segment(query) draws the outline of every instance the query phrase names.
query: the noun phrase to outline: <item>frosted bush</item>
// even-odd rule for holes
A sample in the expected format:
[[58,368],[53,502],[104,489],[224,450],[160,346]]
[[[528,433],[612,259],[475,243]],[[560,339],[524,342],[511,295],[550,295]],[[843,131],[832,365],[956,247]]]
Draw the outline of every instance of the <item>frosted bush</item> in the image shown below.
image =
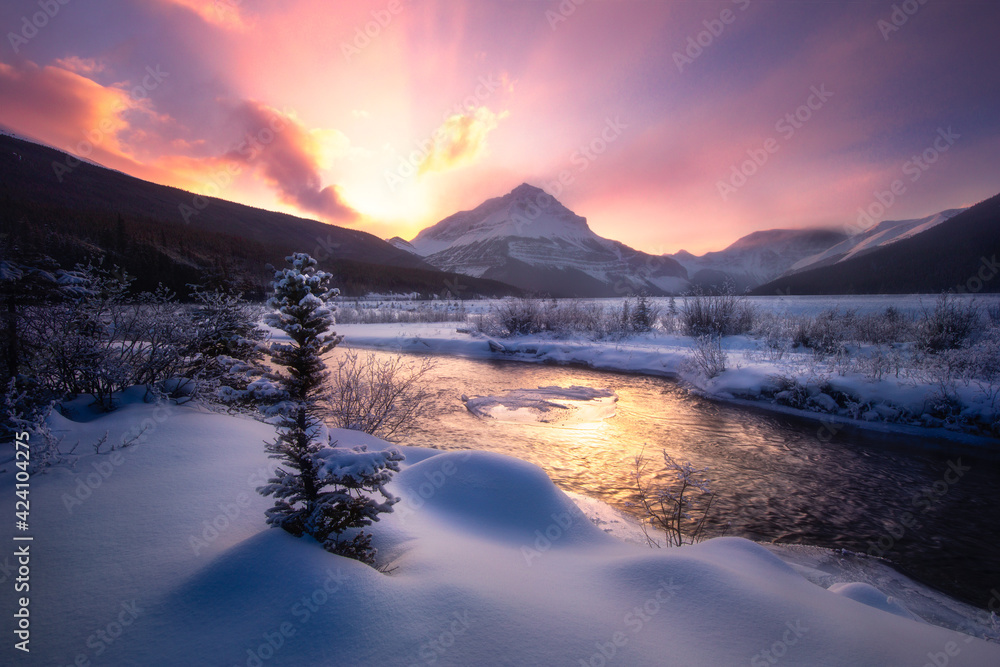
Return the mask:
[[757,309],[743,296],[738,296],[732,293],[711,295],[696,293],[685,298],[680,307],[679,315],[682,328],[685,334],[693,336],[712,335],[720,336],[745,334],[753,330],[757,315]]
[[337,363],[320,404],[322,414],[337,427],[363,431],[383,439],[389,439],[410,425],[426,406],[431,394],[424,386],[424,377],[435,365],[433,359],[425,358],[418,362],[407,363],[402,355],[381,359],[374,353],[361,354],[349,350]]
[[660,547],[660,543],[650,536],[646,528],[649,524],[655,529],[663,532],[666,546],[680,546],[698,541],[703,533],[705,523],[709,516],[714,496],[705,477],[708,468],[696,468],[689,462],[675,460],[663,449],[662,454],[667,475],[665,479],[657,474],[652,481],[647,481],[647,462],[642,451],[634,460],[635,467],[633,478],[636,489],[637,503],[628,503],[639,508],[643,520],[641,524],[648,545]]
[[922,317],[917,326],[917,344],[921,349],[931,352],[955,349],[966,344],[978,328],[980,317],[978,304],[956,301],[945,292],[938,297],[933,310],[924,309]]
[[728,358],[722,347],[721,336],[703,335],[698,337],[692,359],[696,368],[701,374],[710,379],[718,376],[726,370]]

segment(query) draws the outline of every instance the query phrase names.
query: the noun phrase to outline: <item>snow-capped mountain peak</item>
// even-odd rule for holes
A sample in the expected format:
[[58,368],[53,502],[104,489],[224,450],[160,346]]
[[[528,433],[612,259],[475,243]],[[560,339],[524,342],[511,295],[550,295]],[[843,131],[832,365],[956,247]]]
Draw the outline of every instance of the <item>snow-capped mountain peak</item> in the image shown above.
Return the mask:
[[574,213],[542,189],[523,183],[505,195],[487,200],[474,209],[453,214],[419,233],[410,243],[431,264],[444,270],[504,281],[530,291],[565,296],[610,296],[641,292],[656,294],[679,291],[686,284],[684,268],[671,259],[646,255],[615,241],[601,237],[590,229],[585,218]]
[[587,226],[586,219],[575,214],[542,189],[523,183],[506,195],[488,200],[474,209],[457,213],[420,232],[410,243],[418,253],[427,256],[447,248],[476,243],[489,239],[509,237],[532,238],[561,238],[570,239],[599,238]]

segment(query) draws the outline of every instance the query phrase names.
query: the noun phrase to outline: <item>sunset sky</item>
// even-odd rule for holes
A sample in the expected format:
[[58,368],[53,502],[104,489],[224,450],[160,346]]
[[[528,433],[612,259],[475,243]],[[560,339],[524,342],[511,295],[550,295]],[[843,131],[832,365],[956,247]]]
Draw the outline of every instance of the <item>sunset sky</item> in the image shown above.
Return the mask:
[[[754,230],[782,227],[844,227],[898,179],[905,187],[881,218],[915,217],[979,201],[1000,191],[1000,2],[959,0],[824,2],[743,0],[703,2],[513,0],[332,2],[328,0],[146,0],[133,2],[90,0],[6,0],[0,8],[0,126],[144,179],[372,232],[411,238],[422,228],[527,181],[538,186],[564,181],[552,194],[588,220],[593,231],[650,253],[715,250]],[[743,184],[732,171],[754,155],[763,162]],[[926,152],[933,165],[911,162]]]

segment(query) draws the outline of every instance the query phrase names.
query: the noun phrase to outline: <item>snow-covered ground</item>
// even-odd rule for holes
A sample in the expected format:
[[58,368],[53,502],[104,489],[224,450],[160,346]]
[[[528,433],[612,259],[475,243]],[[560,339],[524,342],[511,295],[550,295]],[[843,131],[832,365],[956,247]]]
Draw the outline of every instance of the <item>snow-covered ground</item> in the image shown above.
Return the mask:
[[[908,605],[909,596],[890,599],[872,576],[849,577],[849,567],[830,572],[835,557],[781,556],[744,539],[722,538],[676,549],[654,550],[624,541],[631,527],[619,515],[590,499],[575,503],[533,465],[494,453],[402,448],[407,460],[390,487],[403,500],[373,529],[386,574],[326,552],[317,543],[265,527],[263,513],[270,501],[254,492],[274,468],[262,444],[275,436],[273,427],[246,418],[213,413],[197,405],[146,404],[139,390],[124,397],[118,411],[76,423],[54,414],[51,426],[79,444],[73,467],[57,467],[31,478],[30,550],[30,655],[16,651],[10,629],[0,652],[0,663],[14,665],[456,665],[1000,665],[1000,646],[928,623],[926,607]],[[138,445],[98,455],[90,445],[106,433],[113,444],[142,431]],[[14,503],[15,468],[10,454],[0,464],[0,492]],[[340,431],[340,444],[382,448],[385,443],[356,432]],[[970,634],[989,635],[981,617],[952,606]],[[5,586],[14,586],[12,546],[3,558]],[[16,603],[13,595],[2,597],[9,629]]]

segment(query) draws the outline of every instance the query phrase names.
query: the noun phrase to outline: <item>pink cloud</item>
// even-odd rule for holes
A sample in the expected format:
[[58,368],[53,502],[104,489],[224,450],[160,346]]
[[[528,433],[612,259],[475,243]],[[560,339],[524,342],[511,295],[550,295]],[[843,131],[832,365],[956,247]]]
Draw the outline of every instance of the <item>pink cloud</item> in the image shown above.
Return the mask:
[[254,23],[246,17],[242,4],[242,0],[162,0],[163,2],[185,8],[197,14],[205,22],[228,30],[245,31],[251,28]]
[[282,200],[310,212],[331,220],[350,221],[357,219],[358,213],[344,202],[339,186],[333,185],[323,186],[320,171],[321,148],[315,136],[291,113],[280,111],[260,102],[248,100],[239,104],[232,114],[234,123],[241,129],[242,139],[236,147],[225,154],[226,159],[254,167],[269,185],[277,190]]

